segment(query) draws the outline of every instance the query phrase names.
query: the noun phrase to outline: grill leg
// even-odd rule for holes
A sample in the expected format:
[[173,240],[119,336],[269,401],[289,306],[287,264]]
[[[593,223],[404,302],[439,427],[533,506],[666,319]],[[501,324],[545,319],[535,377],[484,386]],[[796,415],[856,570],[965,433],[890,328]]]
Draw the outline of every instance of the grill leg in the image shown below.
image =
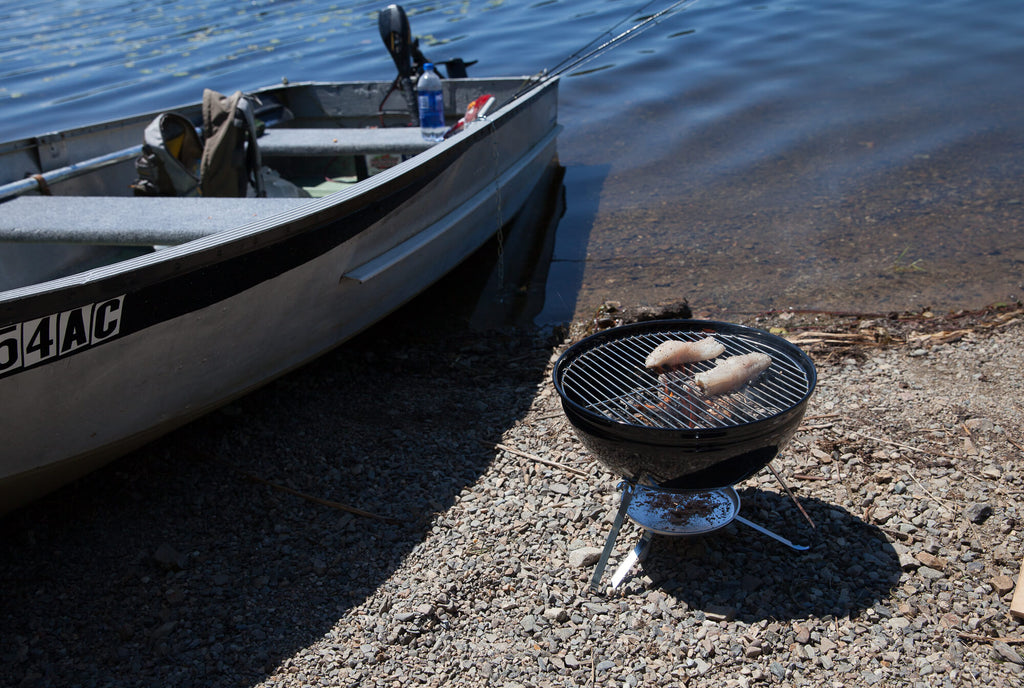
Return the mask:
[[621,484],[623,492],[618,511],[612,525],[611,530],[606,538],[606,542],[591,581],[591,588],[596,592],[600,592],[600,582],[606,567],[634,493],[634,483],[625,481]]
[[621,584],[634,565],[645,558],[649,550],[651,541],[653,537],[653,533],[645,530],[636,546],[632,549],[627,557],[620,565],[612,577],[611,588],[616,589]]
[[765,535],[770,537],[787,546],[797,551],[805,551],[809,549],[809,546],[795,544],[789,540],[771,531],[764,527],[750,521],[742,516],[736,515],[735,520]]

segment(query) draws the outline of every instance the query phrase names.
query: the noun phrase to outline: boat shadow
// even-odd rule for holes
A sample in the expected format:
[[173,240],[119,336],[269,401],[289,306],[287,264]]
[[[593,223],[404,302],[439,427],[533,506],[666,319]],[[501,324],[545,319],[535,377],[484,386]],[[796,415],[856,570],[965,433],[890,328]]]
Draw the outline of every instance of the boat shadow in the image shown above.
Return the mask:
[[[8,645],[3,656],[18,685],[89,683],[112,685],[255,684],[332,631],[345,614],[374,594],[433,529],[434,516],[452,506],[457,495],[486,471],[504,432],[526,414],[553,347],[532,329],[475,330],[466,317],[480,306],[456,303],[480,286],[459,271],[384,321],[325,356],[41,500],[0,519],[0,578],[5,590],[0,607]],[[526,255],[535,265],[520,269],[506,265],[506,275],[543,275],[550,232],[559,219],[542,212],[525,223],[541,229],[531,248],[509,248],[501,258]],[[551,210],[561,191],[561,176],[555,173],[537,196]],[[359,644],[364,630],[354,622],[339,641]],[[530,313],[530,308],[515,303],[515,314]]]
[[796,544],[810,547],[807,551],[799,552],[737,521],[720,530],[696,538],[655,536],[649,557],[643,562],[643,570],[658,586],[694,610],[751,623],[763,620],[794,620],[811,617],[856,616],[887,596],[902,575],[899,558],[891,543],[877,526],[871,525],[842,508],[814,498],[802,497],[799,502],[815,525],[813,529],[786,494],[749,488],[739,490],[742,516]]
[[544,276],[544,281],[535,281],[532,286],[536,296],[535,301],[539,306],[534,314],[536,321],[543,325],[570,321],[575,317],[580,293],[583,283],[591,234],[597,217],[601,199],[600,192],[610,172],[611,165],[571,165],[565,171],[565,209],[558,228],[557,239],[552,248],[552,256]]

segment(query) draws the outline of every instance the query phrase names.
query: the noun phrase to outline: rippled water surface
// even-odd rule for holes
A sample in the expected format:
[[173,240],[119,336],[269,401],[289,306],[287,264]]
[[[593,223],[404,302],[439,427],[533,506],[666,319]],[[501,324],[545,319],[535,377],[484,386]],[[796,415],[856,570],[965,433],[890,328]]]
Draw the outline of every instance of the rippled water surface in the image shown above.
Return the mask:
[[[561,87],[559,155],[566,168],[566,212],[559,225],[540,321],[559,321],[590,312],[603,301],[656,302],[688,298],[696,310],[713,314],[779,308],[813,308],[870,311],[976,308],[1024,295],[1024,149],[1024,4],[1016,0],[894,0],[758,2],[699,0],[675,10],[637,38],[566,74]],[[376,13],[386,2],[260,1],[227,4],[199,0],[56,2],[40,4],[0,2],[0,141],[197,100],[205,86],[228,92],[281,80],[391,79],[393,66],[377,34]],[[403,2],[428,57],[478,59],[471,75],[529,74],[553,66],[610,28],[616,33],[669,4],[584,0],[523,2]]]

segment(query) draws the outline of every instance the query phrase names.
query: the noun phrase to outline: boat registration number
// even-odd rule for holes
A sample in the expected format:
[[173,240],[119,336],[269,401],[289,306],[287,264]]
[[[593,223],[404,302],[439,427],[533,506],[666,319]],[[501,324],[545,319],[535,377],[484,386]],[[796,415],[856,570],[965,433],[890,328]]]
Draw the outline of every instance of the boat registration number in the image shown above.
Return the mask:
[[23,322],[0,326],[0,376],[47,361],[53,360],[101,343],[119,334],[122,320],[122,311],[125,295],[86,305],[74,309]]

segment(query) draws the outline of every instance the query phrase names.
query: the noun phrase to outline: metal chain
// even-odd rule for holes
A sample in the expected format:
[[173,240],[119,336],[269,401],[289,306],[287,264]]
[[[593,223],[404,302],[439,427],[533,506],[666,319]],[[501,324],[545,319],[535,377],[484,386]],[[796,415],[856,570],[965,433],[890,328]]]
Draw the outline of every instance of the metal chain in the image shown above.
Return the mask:
[[498,228],[496,234],[498,245],[498,265],[497,269],[498,279],[497,292],[501,301],[501,294],[504,287],[504,262],[503,231],[504,223],[503,219],[500,174],[500,157],[498,152],[496,127],[493,121],[489,121],[492,149],[492,156],[494,163],[494,179],[497,202],[497,212]]

